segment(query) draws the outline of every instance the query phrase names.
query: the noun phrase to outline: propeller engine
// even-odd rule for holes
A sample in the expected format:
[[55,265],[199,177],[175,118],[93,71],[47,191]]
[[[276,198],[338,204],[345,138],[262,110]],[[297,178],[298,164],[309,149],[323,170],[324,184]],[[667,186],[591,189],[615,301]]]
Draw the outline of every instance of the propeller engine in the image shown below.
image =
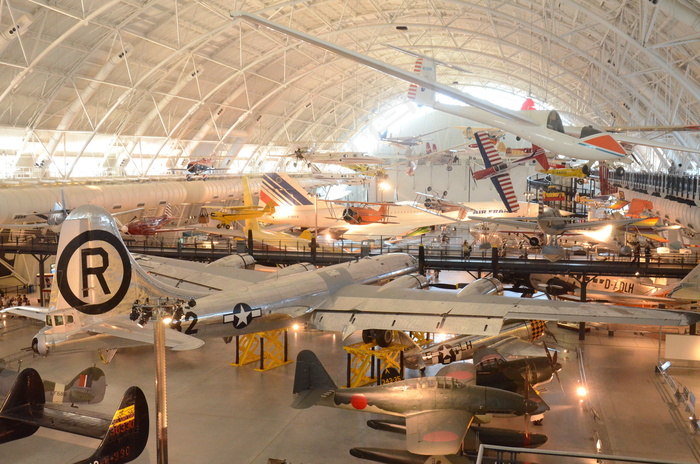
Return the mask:
[[350,207],[348,207],[343,210],[342,215],[343,220],[350,224],[361,224],[361,217],[357,211]]
[[546,283],[545,292],[550,295],[555,296],[560,296],[565,294],[574,292],[577,287],[573,284],[563,280],[563,279],[557,277],[553,277],[548,279]]

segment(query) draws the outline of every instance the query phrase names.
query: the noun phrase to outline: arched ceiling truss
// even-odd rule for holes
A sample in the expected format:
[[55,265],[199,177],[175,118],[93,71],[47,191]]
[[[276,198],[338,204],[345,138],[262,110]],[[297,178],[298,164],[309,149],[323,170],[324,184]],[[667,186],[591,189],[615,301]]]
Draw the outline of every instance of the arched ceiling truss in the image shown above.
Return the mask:
[[[88,157],[111,175],[126,173],[122,165],[138,166],[137,175],[149,175],[166,158],[169,166],[181,165],[184,159],[208,154],[232,160],[243,142],[265,146],[317,141],[316,148],[337,148],[328,141],[348,141],[387,108],[404,99],[407,84],[288,37],[232,19],[230,13],[237,10],[249,12],[409,70],[414,59],[385,45],[392,45],[428,55],[473,71],[470,75],[449,70],[438,73],[441,82],[506,89],[520,96],[531,95],[568,115],[578,124],[657,125],[700,123],[700,6],[691,0],[644,1],[522,0],[499,2],[488,0],[310,0],[282,1],[164,0],[85,2],[78,0],[5,0],[0,6],[0,131],[20,141],[6,144],[6,177],[21,169],[38,176],[57,175],[47,167],[60,164],[59,177],[70,178]],[[700,136],[696,133],[652,134],[677,144],[699,147]],[[646,168],[662,166],[665,154],[644,150]],[[696,157],[671,152],[673,159],[697,161]],[[265,157],[268,150],[254,150],[255,156]],[[242,163],[250,169],[257,163]]]

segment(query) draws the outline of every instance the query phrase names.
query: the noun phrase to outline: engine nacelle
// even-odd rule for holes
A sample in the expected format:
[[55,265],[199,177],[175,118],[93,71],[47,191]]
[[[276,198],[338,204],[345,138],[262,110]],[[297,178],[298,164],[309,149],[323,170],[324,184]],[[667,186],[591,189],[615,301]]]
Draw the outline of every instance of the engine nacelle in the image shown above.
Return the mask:
[[393,288],[426,288],[428,285],[428,281],[426,277],[422,275],[418,274],[412,274],[399,277],[384,285],[379,289],[379,292],[386,289]]
[[49,351],[49,347],[47,343],[46,336],[42,334],[37,334],[32,341],[32,350],[37,354],[44,355],[48,355]]
[[554,296],[560,296],[565,294],[574,292],[577,287],[573,284],[563,280],[562,278],[554,277],[547,280],[545,290],[547,294]]
[[282,276],[296,274],[316,269],[316,266],[310,263],[296,263],[298,264],[291,265],[278,270],[275,274],[278,276]]
[[469,295],[480,295],[499,294],[503,292],[503,288],[502,284],[498,279],[491,277],[481,278],[476,280],[459,291],[457,296],[462,297]]
[[241,269],[254,269],[256,261],[251,255],[245,253],[241,254],[233,254],[216,260],[206,265],[206,267],[221,267]]

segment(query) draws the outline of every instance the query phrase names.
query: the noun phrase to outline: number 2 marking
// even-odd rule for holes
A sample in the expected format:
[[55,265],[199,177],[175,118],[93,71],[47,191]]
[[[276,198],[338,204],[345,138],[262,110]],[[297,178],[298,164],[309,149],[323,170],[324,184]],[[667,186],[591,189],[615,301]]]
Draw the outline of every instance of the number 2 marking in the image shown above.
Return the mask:
[[192,319],[192,321],[185,331],[185,334],[189,335],[193,335],[197,333],[199,329],[194,329],[195,325],[197,324],[198,318],[196,314],[194,312],[188,311],[185,315],[185,319],[184,317],[185,322],[190,321],[188,320]]

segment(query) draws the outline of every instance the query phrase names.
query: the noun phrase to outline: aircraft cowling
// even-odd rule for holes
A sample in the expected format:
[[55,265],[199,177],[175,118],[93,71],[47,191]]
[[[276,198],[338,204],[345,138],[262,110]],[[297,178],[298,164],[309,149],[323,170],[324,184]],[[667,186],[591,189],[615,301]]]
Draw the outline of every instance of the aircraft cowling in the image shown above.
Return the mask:
[[32,350],[37,354],[46,356],[49,352],[49,348],[47,343],[46,336],[42,334],[37,334],[32,341],[32,346],[31,344]]
[[555,262],[565,257],[565,252],[563,248],[559,246],[553,245],[546,245],[542,247],[542,254],[548,261]]
[[343,210],[342,215],[343,220],[350,224],[359,224],[361,219],[358,214],[354,209],[348,207]]
[[569,293],[573,292],[576,288],[576,286],[557,277],[554,277],[547,280],[545,290],[547,294],[554,296],[560,296]]

